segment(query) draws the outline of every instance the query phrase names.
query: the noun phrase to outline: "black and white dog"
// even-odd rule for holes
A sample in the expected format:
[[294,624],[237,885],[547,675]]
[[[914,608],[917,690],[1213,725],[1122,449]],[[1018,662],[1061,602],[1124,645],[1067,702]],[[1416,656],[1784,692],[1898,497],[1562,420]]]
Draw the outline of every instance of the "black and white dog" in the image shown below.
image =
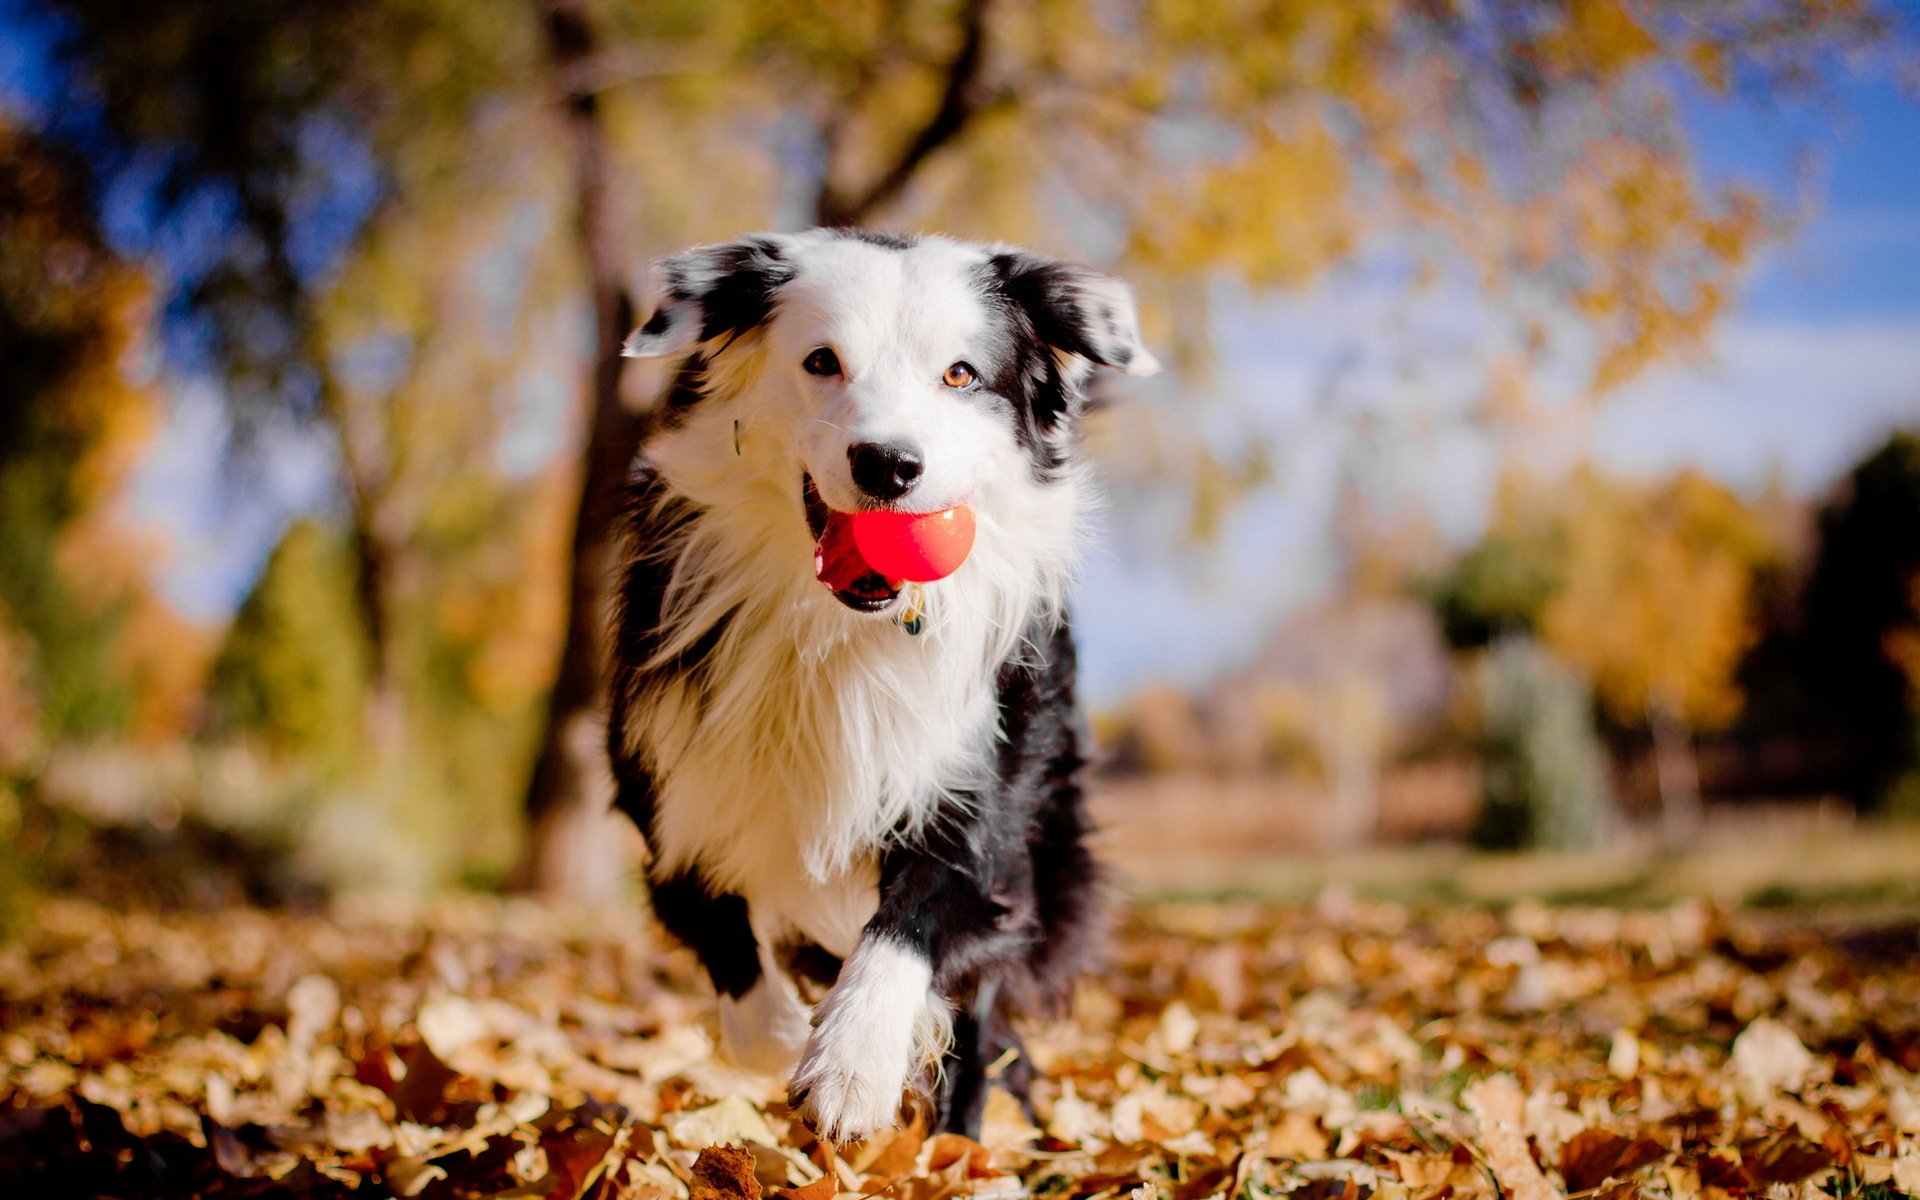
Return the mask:
[[[1092,939],[1096,884],[1078,778],[1084,755],[1074,700],[1074,652],[1063,604],[1090,489],[1072,449],[1094,367],[1152,374],[1129,289],[1118,279],[1005,247],[819,230],[696,248],[655,263],[656,309],[625,345],[628,356],[684,355],[637,462],[614,651],[610,744],[620,804],[646,835],[653,909],[665,927],[699,954],[720,996],[723,1048],[742,1066],[790,1075],[790,1100],[827,1139],[854,1139],[895,1123],[906,1087],[931,1065],[941,1126],[977,1131],[991,1063],[1007,1058],[1003,1082],[1022,1094],[1029,1074],[1008,1018],[1063,999]],[[965,501],[978,523],[973,552],[953,575],[926,586],[924,627],[899,623],[900,588],[875,572],[830,591],[815,564],[833,514],[875,508],[930,513]]]

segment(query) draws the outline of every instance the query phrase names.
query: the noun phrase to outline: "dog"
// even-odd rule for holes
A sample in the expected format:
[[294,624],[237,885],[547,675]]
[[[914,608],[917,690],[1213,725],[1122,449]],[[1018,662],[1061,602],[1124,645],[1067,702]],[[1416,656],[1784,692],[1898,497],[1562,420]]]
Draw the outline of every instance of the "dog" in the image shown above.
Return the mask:
[[[719,996],[722,1050],[742,1067],[789,1077],[789,1104],[826,1140],[849,1142],[895,1124],[910,1085],[924,1084],[938,1127],[977,1136],[992,1071],[1024,1104],[1031,1076],[1011,1019],[1061,1005],[1096,941],[1099,881],[1079,779],[1087,751],[1074,697],[1074,648],[1064,601],[1092,492],[1074,443],[1096,367],[1145,376],[1159,368],[1141,340],[1133,294],[1119,279],[1012,247],[817,229],[697,247],[653,264],[654,308],[623,346],[628,357],[680,356],[634,464],[613,636],[609,744],[619,807],[637,823],[650,850],[647,878],[655,918],[700,958]],[[830,527],[862,509],[928,514],[965,503],[977,523],[972,552],[952,575],[918,589],[868,569],[851,579],[825,576]]]

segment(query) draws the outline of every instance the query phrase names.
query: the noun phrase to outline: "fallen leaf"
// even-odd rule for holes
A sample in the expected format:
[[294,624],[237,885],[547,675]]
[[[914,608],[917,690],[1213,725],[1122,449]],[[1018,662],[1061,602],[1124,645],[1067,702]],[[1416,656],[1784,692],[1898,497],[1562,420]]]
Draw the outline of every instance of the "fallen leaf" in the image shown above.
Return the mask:
[[1580,1132],[1563,1144],[1559,1167],[1567,1188],[1571,1192],[1586,1191],[1600,1186],[1610,1179],[1624,1180],[1666,1156],[1666,1147],[1649,1138],[1629,1138],[1609,1130],[1595,1128]]
[[831,1174],[823,1174],[820,1178],[798,1187],[778,1189],[772,1194],[779,1200],[830,1200],[839,1193],[838,1180]]
[[1777,1092],[1799,1090],[1813,1072],[1814,1060],[1796,1035],[1784,1025],[1770,1017],[1761,1017],[1750,1023],[1733,1041],[1730,1062],[1743,1099],[1750,1105],[1760,1105]]
[[753,1155],[744,1146],[716,1145],[701,1150],[692,1168],[689,1200],[760,1200],[762,1190],[757,1178]]
[[927,1166],[930,1171],[939,1172],[956,1163],[963,1164],[966,1178],[983,1178],[993,1174],[991,1167],[991,1152],[983,1145],[958,1133],[939,1134],[930,1140],[926,1156]]
[[710,1105],[678,1112],[667,1117],[662,1123],[676,1145],[690,1150],[719,1144],[757,1142],[774,1146],[782,1141],[751,1102],[739,1094],[732,1094]]
[[1784,1131],[1772,1136],[1743,1144],[1741,1148],[1744,1165],[1750,1177],[1760,1186],[1797,1183],[1832,1166],[1836,1160],[1834,1154],[1825,1147],[1807,1140],[1794,1131]]
[[1557,1194],[1532,1157],[1524,1127],[1525,1096],[1510,1076],[1498,1075],[1478,1081],[1462,1093],[1462,1102],[1479,1122],[1481,1146],[1494,1173],[1505,1192],[1515,1200],[1556,1200]]

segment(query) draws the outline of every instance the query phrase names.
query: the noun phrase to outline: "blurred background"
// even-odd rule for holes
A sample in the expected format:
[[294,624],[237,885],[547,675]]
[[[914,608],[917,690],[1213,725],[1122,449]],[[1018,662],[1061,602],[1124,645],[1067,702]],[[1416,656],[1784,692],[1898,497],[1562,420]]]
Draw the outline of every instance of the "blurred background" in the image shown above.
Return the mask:
[[1109,387],[1085,437],[1110,496],[1075,606],[1101,762],[1093,782],[1109,852],[1138,889],[1309,893],[1331,882],[1381,891],[1622,897],[1705,890],[1749,901],[1920,899],[1920,11],[1852,0],[581,0],[8,0],[0,6],[0,913],[64,888],[123,905],[311,901],[339,891],[510,888],[589,898],[624,892],[637,839],[608,813],[596,684],[611,501],[660,378],[615,356],[655,254],[753,229],[848,223],[1016,242],[1111,269],[1134,282],[1167,376]]

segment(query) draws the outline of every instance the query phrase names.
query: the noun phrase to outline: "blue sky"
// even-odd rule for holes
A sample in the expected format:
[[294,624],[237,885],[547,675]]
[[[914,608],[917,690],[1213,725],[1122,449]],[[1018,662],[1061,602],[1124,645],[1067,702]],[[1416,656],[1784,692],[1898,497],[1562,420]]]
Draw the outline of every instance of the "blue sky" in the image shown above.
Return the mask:
[[[1742,489],[1758,489],[1776,474],[1798,493],[1815,497],[1896,426],[1920,427],[1920,102],[1882,75],[1845,80],[1818,104],[1787,105],[1691,97],[1684,111],[1706,180],[1754,185],[1797,216],[1785,237],[1763,251],[1702,360],[1652,369],[1588,413],[1573,413],[1516,443],[1499,445],[1465,416],[1482,389],[1491,323],[1472,297],[1443,289],[1421,296],[1358,270],[1337,274],[1303,295],[1239,308],[1222,316],[1216,404],[1195,413],[1204,425],[1225,410],[1257,411],[1278,453],[1278,481],[1239,512],[1214,552],[1182,556],[1154,553],[1154,517],[1117,512],[1091,561],[1079,603],[1086,694],[1098,705],[1149,682],[1196,683],[1244,661],[1288,612],[1321,599],[1338,576],[1340,553],[1331,526],[1340,481],[1358,477],[1374,500],[1419,510],[1454,540],[1469,539],[1481,528],[1501,466],[1517,457],[1548,473],[1588,457],[1618,472],[1656,473],[1696,465]],[[1374,379],[1376,402],[1361,423],[1321,402],[1333,363],[1367,358],[1369,346],[1409,343],[1436,348],[1413,379]]]
[[1895,425],[1920,425],[1920,101],[1882,76],[1855,80],[1819,110],[1757,111],[1750,105],[1695,105],[1690,119],[1707,174],[1758,182],[1776,194],[1789,193],[1803,158],[1815,205],[1783,242],[1766,251],[1705,364],[1656,371],[1625,392],[1594,421],[1594,448],[1603,460],[1646,471],[1696,463],[1741,486],[1758,487],[1772,468],[1802,493],[1820,491]]

